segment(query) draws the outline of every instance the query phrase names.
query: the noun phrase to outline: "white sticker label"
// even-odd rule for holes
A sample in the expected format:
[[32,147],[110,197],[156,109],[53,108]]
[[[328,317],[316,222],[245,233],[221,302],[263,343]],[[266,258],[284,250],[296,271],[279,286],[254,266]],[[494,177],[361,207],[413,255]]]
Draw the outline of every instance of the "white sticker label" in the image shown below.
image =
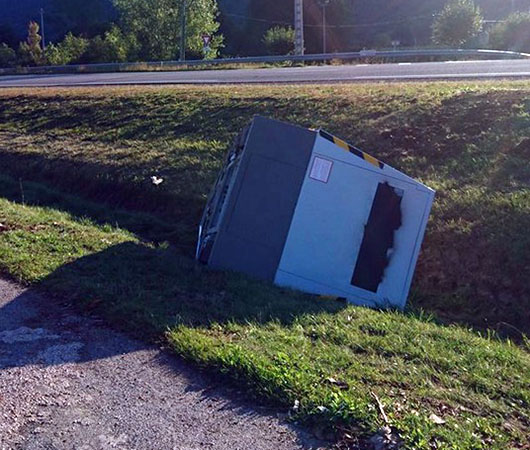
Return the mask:
[[310,174],[310,178],[326,183],[328,182],[333,164],[333,162],[319,157],[315,157],[314,159],[312,168]]

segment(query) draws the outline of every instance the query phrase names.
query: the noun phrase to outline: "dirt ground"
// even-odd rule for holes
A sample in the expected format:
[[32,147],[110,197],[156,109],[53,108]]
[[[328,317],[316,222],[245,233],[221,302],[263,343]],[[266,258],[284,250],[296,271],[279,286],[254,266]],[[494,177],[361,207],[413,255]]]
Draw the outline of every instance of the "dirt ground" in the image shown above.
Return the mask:
[[324,444],[313,439],[302,431],[282,420],[282,415],[275,410],[256,407],[234,389],[222,386],[208,375],[201,373],[156,347],[146,345],[108,328],[96,319],[79,316],[69,307],[0,279],[0,449],[276,449],[323,448]]

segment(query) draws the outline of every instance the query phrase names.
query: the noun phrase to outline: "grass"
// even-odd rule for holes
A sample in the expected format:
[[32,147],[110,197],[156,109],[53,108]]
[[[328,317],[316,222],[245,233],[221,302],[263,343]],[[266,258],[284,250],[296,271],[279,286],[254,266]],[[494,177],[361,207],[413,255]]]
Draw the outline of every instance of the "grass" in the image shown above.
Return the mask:
[[[299,401],[299,407],[293,416],[309,426],[316,427],[333,425],[345,435],[362,436],[375,432],[383,423],[374,400],[374,394],[380,399],[392,425],[396,427],[409,448],[505,448],[522,444],[529,429],[530,378],[530,355],[522,349],[493,335],[484,336],[457,326],[442,327],[424,316],[355,308],[339,302],[322,300],[246,279],[235,274],[216,272],[196,266],[172,247],[141,242],[129,232],[53,209],[22,205],[2,199],[0,205],[0,268],[14,277],[77,303],[80,308],[99,313],[118,326],[154,339],[168,330],[167,337],[176,352],[200,365],[218,370],[243,384],[257,397],[287,408]],[[436,424],[430,418],[433,413],[444,419],[445,424]],[[84,203],[87,212],[98,205]]]
[[[231,138],[255,114],[269,115],[310,127],[322,126],[436,189],[438,194],[413,286],[413,304],[434,314],[441,320],[469,324],[479,328],[491,328],[514,338],[530,333],[530,265],[529,204],[530,104],[528,83],[471,83],[321,86],[136,88],[0,91],[0,167],[14,178],[35,181],[109,205],[146,212],[166,221],[170,227],[158,223],[156,231],[146,222],[139,228],[126,228],[154,241],[168,241],[190,256],[194,253],[197,226],[206,197]],[[153,187],[149,178],[155,174],[164,178],[164,184]]]
[[[248,69],[291,67],[303,66],[305,63],[286,61],[285,62],[267,63],[238,63],[226,62],[218,64],[208,64],[204,65],[184,64],[164,62],[155,64],[146,62],[142,62],[130,63],[133,65],[121,67],[117,62],[113,68],[113,63],[108,64],[110,67],[87,64],[60,66],[56,67],[52,66],[47,66],[17,67],[0,69],[0,74],[10,75],[17,74],[24,74],[85,73],[126,72],[150,72],[173,71],[223,70]],[[305,64],[314,65],[310,62]]]
[[[525,334],[529,332],[530,218],[530,139],[530,84],[497,82],[334,86],[132,88],[12,90],[0,91],[0,240],[0,269],[18,280],[75,300],[81,307],[96,311],[118,325],[154,337],[165,334],[178,354],[236,379],[258,397],[288,407],[299,401],[293,416],[312,427],[333,427],[347,442],[348,436],[369,436],[383,424],[374,395],[380,399],[391,423],[409,448],[505,448],[523,446],[530,429],[530,361]],[[237,276],[196,267],[192,261],[197,221],[230,139],[254,114],[271,115],[307,126],[322,126],[439,190],[413,287],[410,311],[404,314],[366,310],[285,290]],[[149,180],[153,174],[165,178],[163,184],[155,188]],[[433,422],[432,414],[443,418],[444,424]],[[511,335],[520,345],[505,339]]]

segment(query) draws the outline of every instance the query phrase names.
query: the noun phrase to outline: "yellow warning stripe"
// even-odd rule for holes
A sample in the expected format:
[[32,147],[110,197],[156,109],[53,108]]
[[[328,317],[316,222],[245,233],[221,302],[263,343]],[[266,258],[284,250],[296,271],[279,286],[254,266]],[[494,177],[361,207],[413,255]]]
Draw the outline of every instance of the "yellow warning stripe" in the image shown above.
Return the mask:
[[349,152],[350,151],[350,147],[349,144],[342,140],[334,136],[333,135],[333,140],[335,144],[336,145]]
[[377,167],[379,167],[380,162],[375,158],[363,152],[363,156],[364,160],[373,165]]
[[367,162],[378,168],[383,169],[385,164],[370,155],[350,145],[341,139],[326,132],[320,129],[320,135],[326,139],[332,142],[339,147],[363,159]]

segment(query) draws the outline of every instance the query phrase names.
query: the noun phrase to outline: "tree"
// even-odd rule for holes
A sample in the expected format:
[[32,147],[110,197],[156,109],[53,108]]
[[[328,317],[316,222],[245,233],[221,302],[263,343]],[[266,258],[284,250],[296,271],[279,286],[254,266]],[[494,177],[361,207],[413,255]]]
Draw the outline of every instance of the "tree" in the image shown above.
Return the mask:
[[530,13],[518,13],[509,16],[505,21],[498,24],[494,27],[490,34],[490,46],[495,49],[519,51],[526,52],[530,52]]
[[106,57],[108,62],[123,62],[133,60],[136,58],[138,51],[138,43],[136,37],[131,33],[125,34],[118,26],[114,26],[104,34],[104,40],[107,49],[107,53]]
[[83,56],[83,63],[114,63],[132,61],[136,59],[138,52],[138,44],[136,38],[132,33],[126,34],[118,27],[114,25],[110,30],[105,33],[103,37],[99,36],[92,38],[89,42],[87,50]]
[[75,36],[69,32],[61,42],[56,45],[52,44],[49,44],[46,49],[46,58],[51,65],[64,65],[72,63],[79,63],[87,49],[89,44],[88,40],[84,38]]
[[28,35],[26,41],[19,44],[19,54],[22,64],[28,64],[43,65],[47,61],[40,45],[42,37],[39,34],[39,26],[35,21],[30,21],[28,25]]
[[[121,16],[122,29],[135,35],[140,47],[139,58],[146,60],[164,60],[175,59],[179,53],[180,47],[180,19],[183,5],[186,7],[187,22],[186,33],[186,49],[196,53],[201,53],[203,46],[201,35],[205,33],[213,35],[219,29],[219,24],[216,20],[218,12],[216,0],[113,0]],[[221,43],[219,38],[212,40],[212,50],[216,50]]]
[[6,44],[2,43],[1,45],[0,43],[0,68],[4,67],[8,67],[14,64],[16,60],[16,52]]
[[278,27],[269,28],[265,34],[263,40],[270,55],[286,55],[292,53],[294,49],[295,31],[290,27]]
[[476,6],[472,0],[451,0],[445,7],[435,21],[433,25],[433,33],[432,38],[435,44],[451,46],[461,46],[480,33],[482,29],[482,24],[483,18],[480,9]]

